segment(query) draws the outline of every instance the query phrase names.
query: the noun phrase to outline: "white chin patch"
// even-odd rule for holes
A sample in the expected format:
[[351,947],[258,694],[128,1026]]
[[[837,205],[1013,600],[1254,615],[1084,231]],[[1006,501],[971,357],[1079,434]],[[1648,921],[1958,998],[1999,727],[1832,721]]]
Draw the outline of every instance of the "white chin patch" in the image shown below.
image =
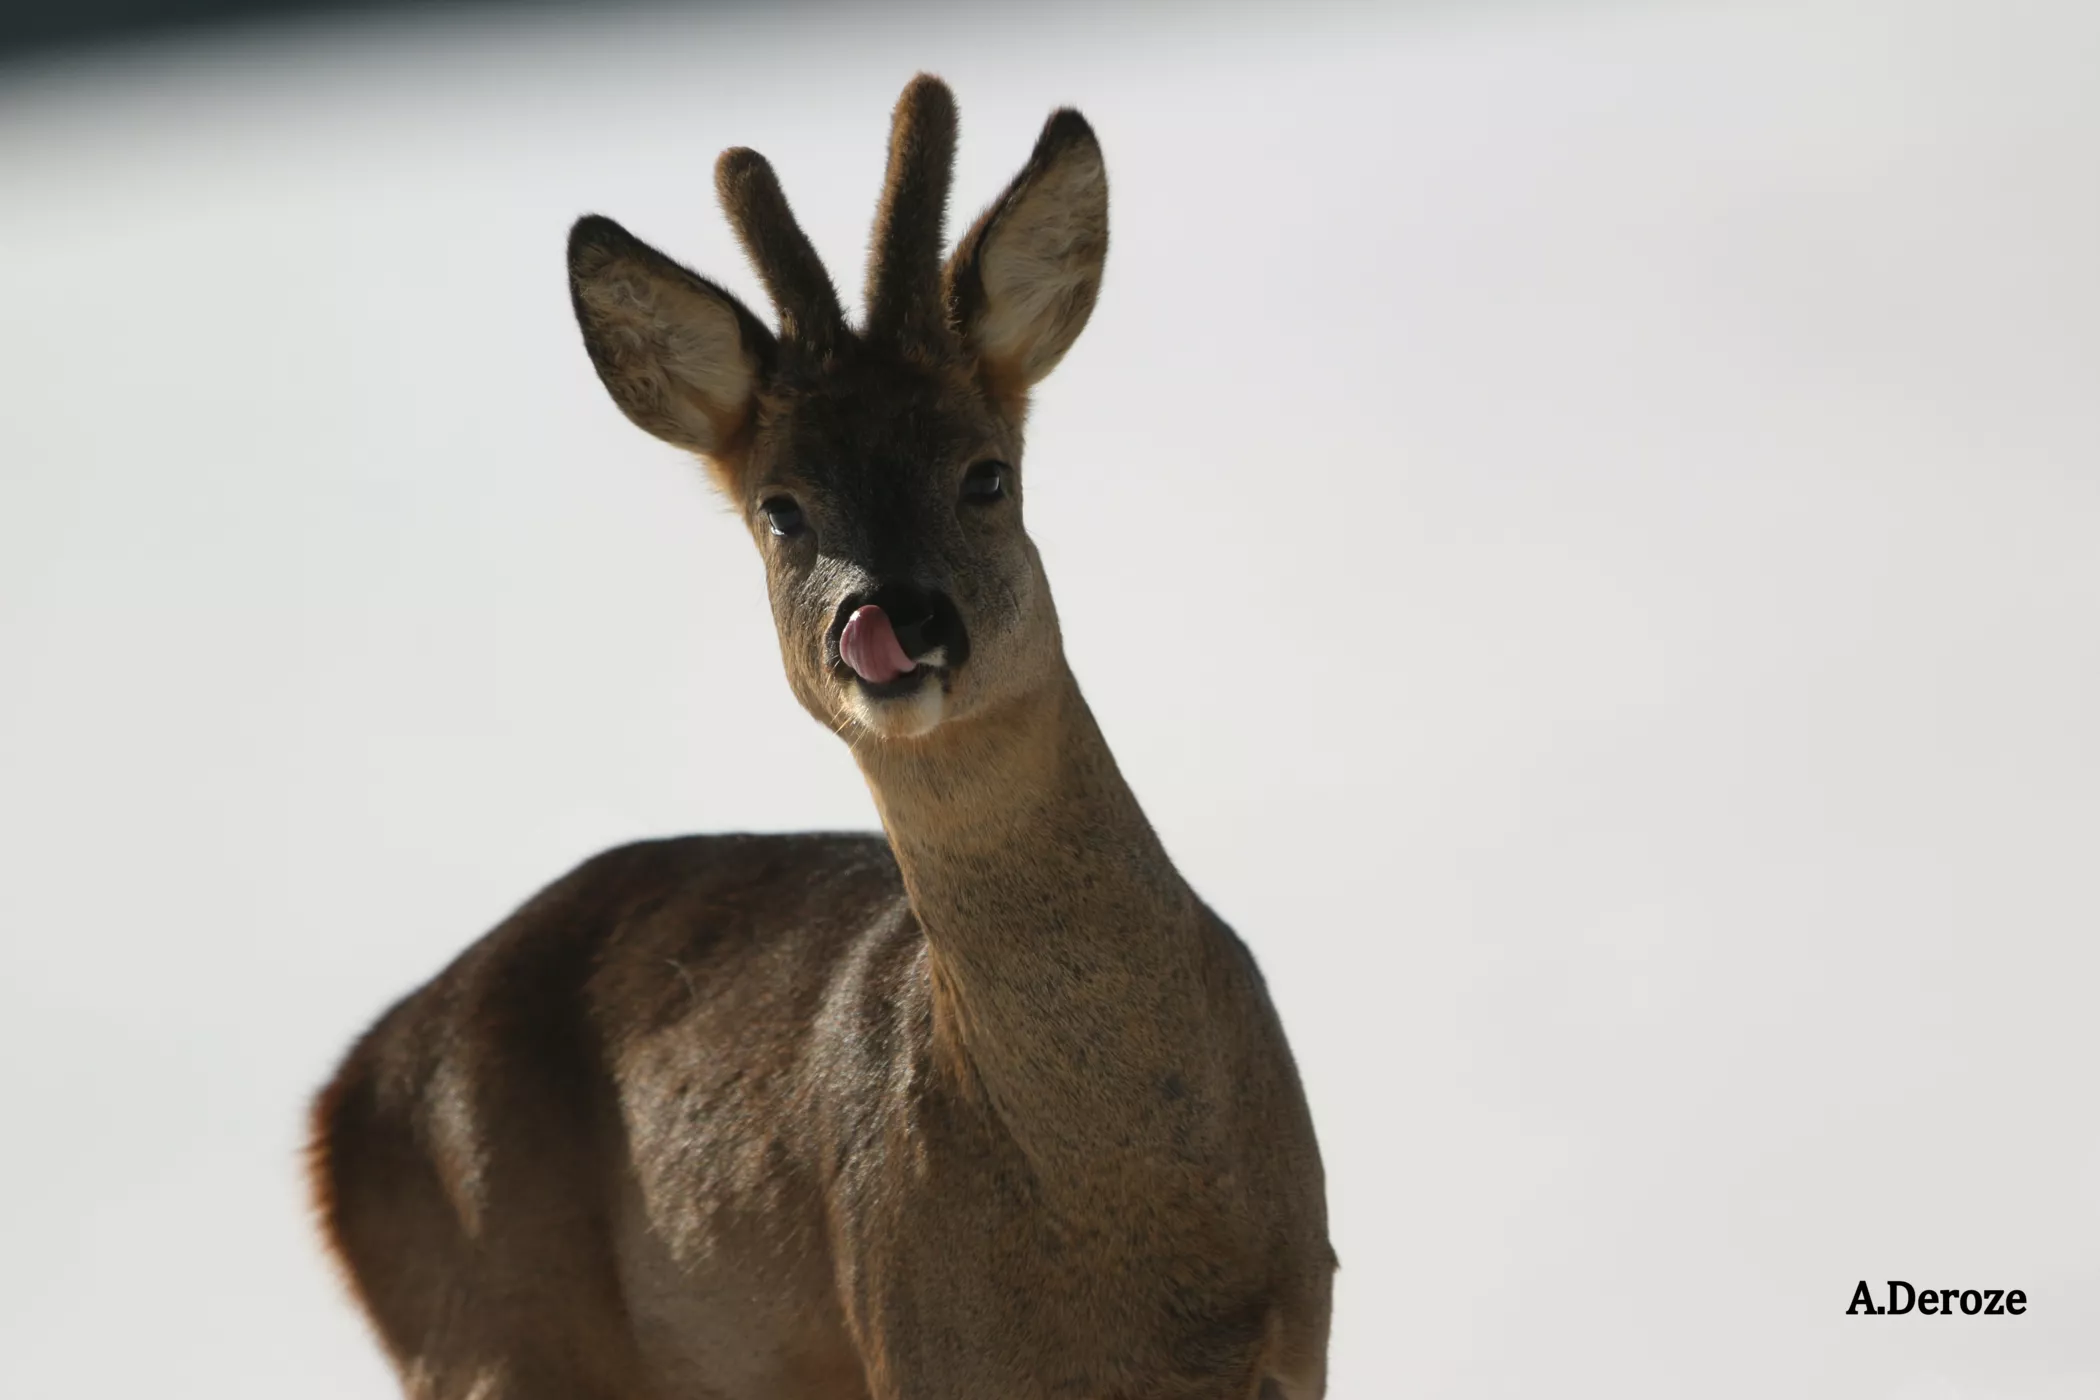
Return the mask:
[[856,686],[851,692],[849,702],[854,719],[862,728],[886,738],[908,739],[921,737],[936,728],[943,718],[945,697],[943,687],[936,682],[923,685],[909,695],[883,699],[870,698]]

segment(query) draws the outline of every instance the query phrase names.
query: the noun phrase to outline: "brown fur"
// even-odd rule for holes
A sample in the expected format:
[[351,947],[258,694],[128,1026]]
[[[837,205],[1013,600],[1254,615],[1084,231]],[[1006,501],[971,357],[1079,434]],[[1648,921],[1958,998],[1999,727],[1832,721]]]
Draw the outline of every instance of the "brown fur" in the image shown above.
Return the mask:
[[[1090,311],[1106,245],[1106,187],[1094,138],[1076,113],[1054,116],[1028,165],[934,279],[906,266],[937,251],[954,110],[944,87],[921,77],[900,102],[875,275],[921,299],[888,333],[771,334],[728,295],[597,219],[571,238],[571,279],[587,348],[619,406],[644,427],[704,453],[760,544],[789,682],[809,712],[846,737],[879,805],[885,836],[699,837],[627,847],[596,858],[542,893],[368,1031],[314,1105],[313,1177],[326,1230],[412,1396],[1305,1400],[1323,1394],[1331,1270],[1319,1156],[1290,1053],[1252,958],[1178,875],[1123,780],[1067,667],[1041,561],[1022,527],[1019,476],[1002,500],[969,500],[958,488],[973,463],[1019,464],[1025,392],[1069,348]],[[902,581],[949,597],[967,628],[907,695],[870,694],[839,663],[834,630],[855,600]],[[765,168],[740,159],[723,192],[771,291],[808,327],[823,309],[806,244]],[[715,366],[660,362],[697,342],[634,324],[633,306],[727,314],[742,336]],[[637,384],[729,383],[744,365],[750,388],[709,443]],[[762,507],[789,498],[808,526],[775,536]]]
[[735,147],[722,153],[716,164],[716,186],[719,200],[747,255],[757,269],[780,316],[780,339],[801,344],[819,358],[829,351],[845,325],[837,294],[814,248],[796,222],[770,164],[758,152]]
[[[1029,162],[963,238],[942,279],[952,324],[970,330],[969,350],[992,380],[995,397],[1015,398],[1055,368],[1089,318],[1098,291],[1107,245],[1106,179],[1090,129],[1077,112],[1065,109],[1049,118]],[[1010,251],[1005,259],[985,257],[995,227],[1022,234],[1014,247],[1035,251],[1033,257]]]
[[885,183],[875,220],[868,267],[868,331],[871,337],[896,336],[938,345],[943,339],[944,317],[938,291],[947,196],[951,180],[957,121],[953,97],[942,82],[923,74],[906,87],[895,109]]

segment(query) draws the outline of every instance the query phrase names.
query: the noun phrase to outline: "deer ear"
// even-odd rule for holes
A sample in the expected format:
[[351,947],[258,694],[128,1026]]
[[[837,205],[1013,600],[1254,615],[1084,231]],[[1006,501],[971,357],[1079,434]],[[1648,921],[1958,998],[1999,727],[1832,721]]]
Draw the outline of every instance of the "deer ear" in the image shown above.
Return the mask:
[[774,354],[774,337],[735,297],[641,242],[612,220],[593,215],[581,219],[570,232],[568,260],[572,302],[589,356],[614,401],[631,421],[662,440],[718,460],[737,445],[750,418],[756,393]]
[[947,264],[945,279],[950,319],[998,391],[1022,394],[1055,367],[1084,328],[1096,300],[1107,248],[1107,179],[1099,146],[1087,122],[1075,111],[1065,108],[1049,118],[1027,164],[960,242]]

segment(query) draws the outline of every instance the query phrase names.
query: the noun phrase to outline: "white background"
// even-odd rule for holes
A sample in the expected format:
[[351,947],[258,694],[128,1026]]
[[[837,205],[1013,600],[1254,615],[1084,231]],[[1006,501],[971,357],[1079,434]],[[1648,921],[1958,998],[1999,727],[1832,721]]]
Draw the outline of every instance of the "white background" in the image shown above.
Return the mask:
[[[650,833],[874,824],[849,757],[787,695],[750,546],[691,465],[626,425],[595,383],[569,319],[560,249],[570,219],[596,208],[764,305],[711,201],[711,160],[727,144],[765,149],[848,293],[856,288],[891,101],[915,68],[948,76],[964,113],[957,216],[996,193],[1054,104],[1083,107],[1109,152],[1115,242],[1099,314],[1037,405],[1029,502],[1081,679],[1170,850],[1261,956],[1297,1047],[1328,1157],[1339,1275],[1334,1396],[2090,1396],[2100,1392],[2100,723],[2100,8],[1977,4],[1426,6],[1267,18],[1250,11],[709,15],[625,14],[224,37],[0,76],[0,1394],[383,1397],[391,1381],[313,1244],[295,1168],[304,1099],[361,1025],[544,882],[599,846]],[[1845,1317],[1857,1280],[2027,1290],[2022,1319]]]

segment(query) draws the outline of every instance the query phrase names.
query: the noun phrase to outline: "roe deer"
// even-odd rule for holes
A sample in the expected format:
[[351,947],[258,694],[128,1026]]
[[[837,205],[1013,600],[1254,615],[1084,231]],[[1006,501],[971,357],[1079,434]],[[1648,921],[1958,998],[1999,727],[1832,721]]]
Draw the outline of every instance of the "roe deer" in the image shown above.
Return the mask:
[[731,149],[717,163],[717,193],[778,310],[778,335],[732,297],[599,216],[576,223],[567,249],[573,302],[587,351],[616,404],[640,427],[701,457],[759,545],[790,686],[808,712],[849,739],[887,835],[733,835],[644,842],[597,856],[534,898],[366,1033],[313,1106],[312,1178],[326,1231],[410,1396],[905,1400],[1306,1400],[1324,1394],[1332,1270],[1321,1163],[1296,1069],[1254,961],[1177,873],[1120,774],[1069,670],[1038,553],[1023,528],[1022,426],[1030,388],[1060,361],[1091,314],[1107,247],[1107,185],[1100,147],[1078,112],[1055,112],[1023,169],[942,263],[956,114],[946,86],[921,75],[898,101],[869,262],[865,325],[849,328],[830,280],[760,155]]

